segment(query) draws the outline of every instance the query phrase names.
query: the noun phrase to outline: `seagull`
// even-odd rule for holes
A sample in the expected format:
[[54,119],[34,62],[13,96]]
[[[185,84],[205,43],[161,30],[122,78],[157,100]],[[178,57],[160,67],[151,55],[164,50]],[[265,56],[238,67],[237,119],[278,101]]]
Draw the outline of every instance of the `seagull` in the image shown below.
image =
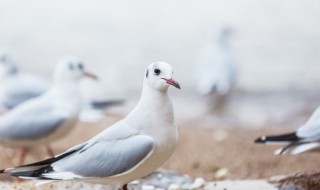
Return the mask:
[[[14,54],[7,50],[3,49],[0,52],[0,104],[4,110],[2,111],[7,111],[26,101],[39,96],[43,93],[49,90],[51,86],[51,82],[45,78],[39,75],[32,73],[21,72],[18,67]],[[104,111],[110,107],[122,105],[125,101],[122,99],[109,100],[103,99],[95,100],[94,98],[88,97],[82,97],[82,108],[80,118],[81,121],[88,122],[95,122],[101,119],[105,115]],[[80,93],[84,93],[81,88]]]
[[180,89],[180,85],[172,78],[173,70],[169,64],[164,62],[153,62],[146,70],[144,74],[143,87],[140,100],[135,108],[123,119],[109,127],[96,136],[86,142],[75,146],[63,153],[54,157],[38,162],[13,168],[6,169],[0,172],[9,172],[13,176],[27,179],[44,180],[37,183],[38,185],[55,181],[74,180],[79,180],[91,183],[108,184],[123,190],[127,190],[128,183],[149,174],[161,166],[173,153],[177,145],[178,137],[177,128],[175,124],[173,107],[168,91],[169,86],[173,86]]
[[0,104],[5,110],[9,110],[15,107],[23,102],[40,95],[49,89],[51,85],[49,81],[43,77],[33,74],[19,71],[17,62],[15,57],[12,53],[7,50],[0,50]]
[[29,149],[32,147],[42,144],[46,145],[49,156],[53,156],[53,153],[49,145],[51,142],[64,136],[71,130],[77,121],[78,116],[81,104],[81,100],[78,87],[78,81],[84,76],[90,77],[96,79],[96,76],[86,71],[80,60],[74,57],[69,57],[62,60],[56,67],[53,84],[51,88],[40,96],[25,102],[19,105],[7,113],[0,117],[0,143],[13,148],[21,148],[19,164],[23,164],[25,156]]
[[197,86],[198,92],[202,95],[208,95],[212,96],[214,102],[216,102],[212,105],[218,109],[223,105],[231,91],[236,81],[237,76],[237,72],[235,64],[235,60],[233,56],[232,52],[227,42],[228,37],[230,32],[228,28],[221,25],[215,31],[213,39],[208,46],[204,48],[199,60],[199,82]]
[[286,145],[282,148],[275,151],[275,154],[281,155],[282,154],[289,154],[294,155],[302,153],[307,151],[314,150],[320,148],[320,127],[319,129],[320,121],[320,107],[314,111],[314,112],[308,121],[294,132],[279,135],[271,136],[264,136],[260,137],[255,140],[255,143],[278,144],[282,144]]

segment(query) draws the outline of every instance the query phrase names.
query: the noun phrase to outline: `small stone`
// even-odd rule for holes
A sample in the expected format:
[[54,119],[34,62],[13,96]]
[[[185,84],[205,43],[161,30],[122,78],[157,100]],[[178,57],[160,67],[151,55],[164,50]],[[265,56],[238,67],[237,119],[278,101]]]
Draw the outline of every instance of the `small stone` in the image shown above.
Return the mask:
[[130,182],[130,184],[134,185],[138,185],[140,183],[139,180],[135,180],[135,181]]
[[152,185],[143,185],[141,188],[141,190],[155,190],[155,187]]
[[228,137],[228,132],[227,132],[224,130],[215,130],[213,134],[212,135],[213,140],[217,141],[215,142],[220,142],[224,140]]
[[196,178],[193,184],[191,184],[190,189],[198,189],[204,186],[205,184],[205,180],[202,178]]
[[228,177],[229,173],[228,169],[226,168],[222,168],[220,169],[215,173],[215,177],[218,179],[224,179]]
[[183,177],[186,178],[190,179],[190,176],[186,174],[184,174]]
[[168,190],[179,190],[180,188],[180,186],[176,184],[171,184],[168,188]]

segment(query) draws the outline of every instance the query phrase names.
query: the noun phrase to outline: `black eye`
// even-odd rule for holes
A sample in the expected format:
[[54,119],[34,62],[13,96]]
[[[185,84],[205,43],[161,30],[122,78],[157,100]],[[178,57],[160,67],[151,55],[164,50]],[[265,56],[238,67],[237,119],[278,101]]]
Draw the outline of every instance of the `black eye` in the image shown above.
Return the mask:
[[157,75],[159,75],[161,73],[160,69],[154,69],[154,73]]
[[82,70],[84,69],[84,67],[82,63],[81,62],[78,66],[79,69]]

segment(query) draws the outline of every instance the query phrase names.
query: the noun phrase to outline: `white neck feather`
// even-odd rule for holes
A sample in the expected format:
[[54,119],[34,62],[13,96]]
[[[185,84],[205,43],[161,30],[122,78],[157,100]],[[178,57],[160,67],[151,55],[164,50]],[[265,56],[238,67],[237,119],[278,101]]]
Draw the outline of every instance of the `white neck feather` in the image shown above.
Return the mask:
[[169,95],[167,90],[162,91],[156,90],[150,87],[145,83],[144,84],[142,92],[141,97],[138,104],[132,113],[138,112],[143,113],[145,113],[146,117],[152,117],[150,118],[156,117],[159,119],[165,120],[168,122],[174,122],[174,115],[173,108],[170,96]]

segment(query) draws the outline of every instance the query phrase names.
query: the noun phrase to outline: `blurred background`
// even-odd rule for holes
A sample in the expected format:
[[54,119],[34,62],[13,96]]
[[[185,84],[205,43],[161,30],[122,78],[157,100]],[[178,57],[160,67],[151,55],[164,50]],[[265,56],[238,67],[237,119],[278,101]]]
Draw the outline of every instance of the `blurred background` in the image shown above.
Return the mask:
[[[44,75],[50,79],[56,62],[66,55],[75,55],[82,59],[88,69],[96,73],[101,79],[99,84],[89,81],[83,81],[82,92],[90,94],[95,93],[111,99],[124,98],[127,102],[122,106],[113,108],[108,111],[104,119],[91,127],[82,123],[72,135],[77,138],[66,139],[56,144],[56,149],[60,151],[90,137],[123,117],[135,106],[140,95],[145,68],[152,62],[160,60],[168,62],[174,67],[175,79],[183,86],[181,91],[171,89],[175,110],[176,120],[180,129],[180,146],[175,154],[165,167],[194,177],[201,176],[210,180],[224,178],[265,178],[277,174],[314,168],[311,161],[320,161],[316,154],[277,157],[273,155],[274,148],[252,144],[255,137],[268,133],[277,133],[295,129],[302,125],[320,103],[320,37],[319,12],[320,2],[315,0],[277,0],[261,1],[247,0],[243,1],[229,0],[222,1],[202,0],[153,1],[147,0],[96,1],[73,0],[66,1],[58,0],[51,1],[31,0],[27,1],[11,0],[0,0],[0,46],[6,47],[15,53],[21,70]],[[212,93],[202,95],[198,90],[199,83],[204,74],[200,70],[211,70],[210,66],[203,66],[204,56],[215,56],[220,53],[224,56],[230,58],[236,74],[222,112],[211,109]],[[222,46],[217,36],[221,29],[227,32]],[[208,55],[212,46],[219,50]],[[87,131],[86,135],[79,136],[83,131]]]

